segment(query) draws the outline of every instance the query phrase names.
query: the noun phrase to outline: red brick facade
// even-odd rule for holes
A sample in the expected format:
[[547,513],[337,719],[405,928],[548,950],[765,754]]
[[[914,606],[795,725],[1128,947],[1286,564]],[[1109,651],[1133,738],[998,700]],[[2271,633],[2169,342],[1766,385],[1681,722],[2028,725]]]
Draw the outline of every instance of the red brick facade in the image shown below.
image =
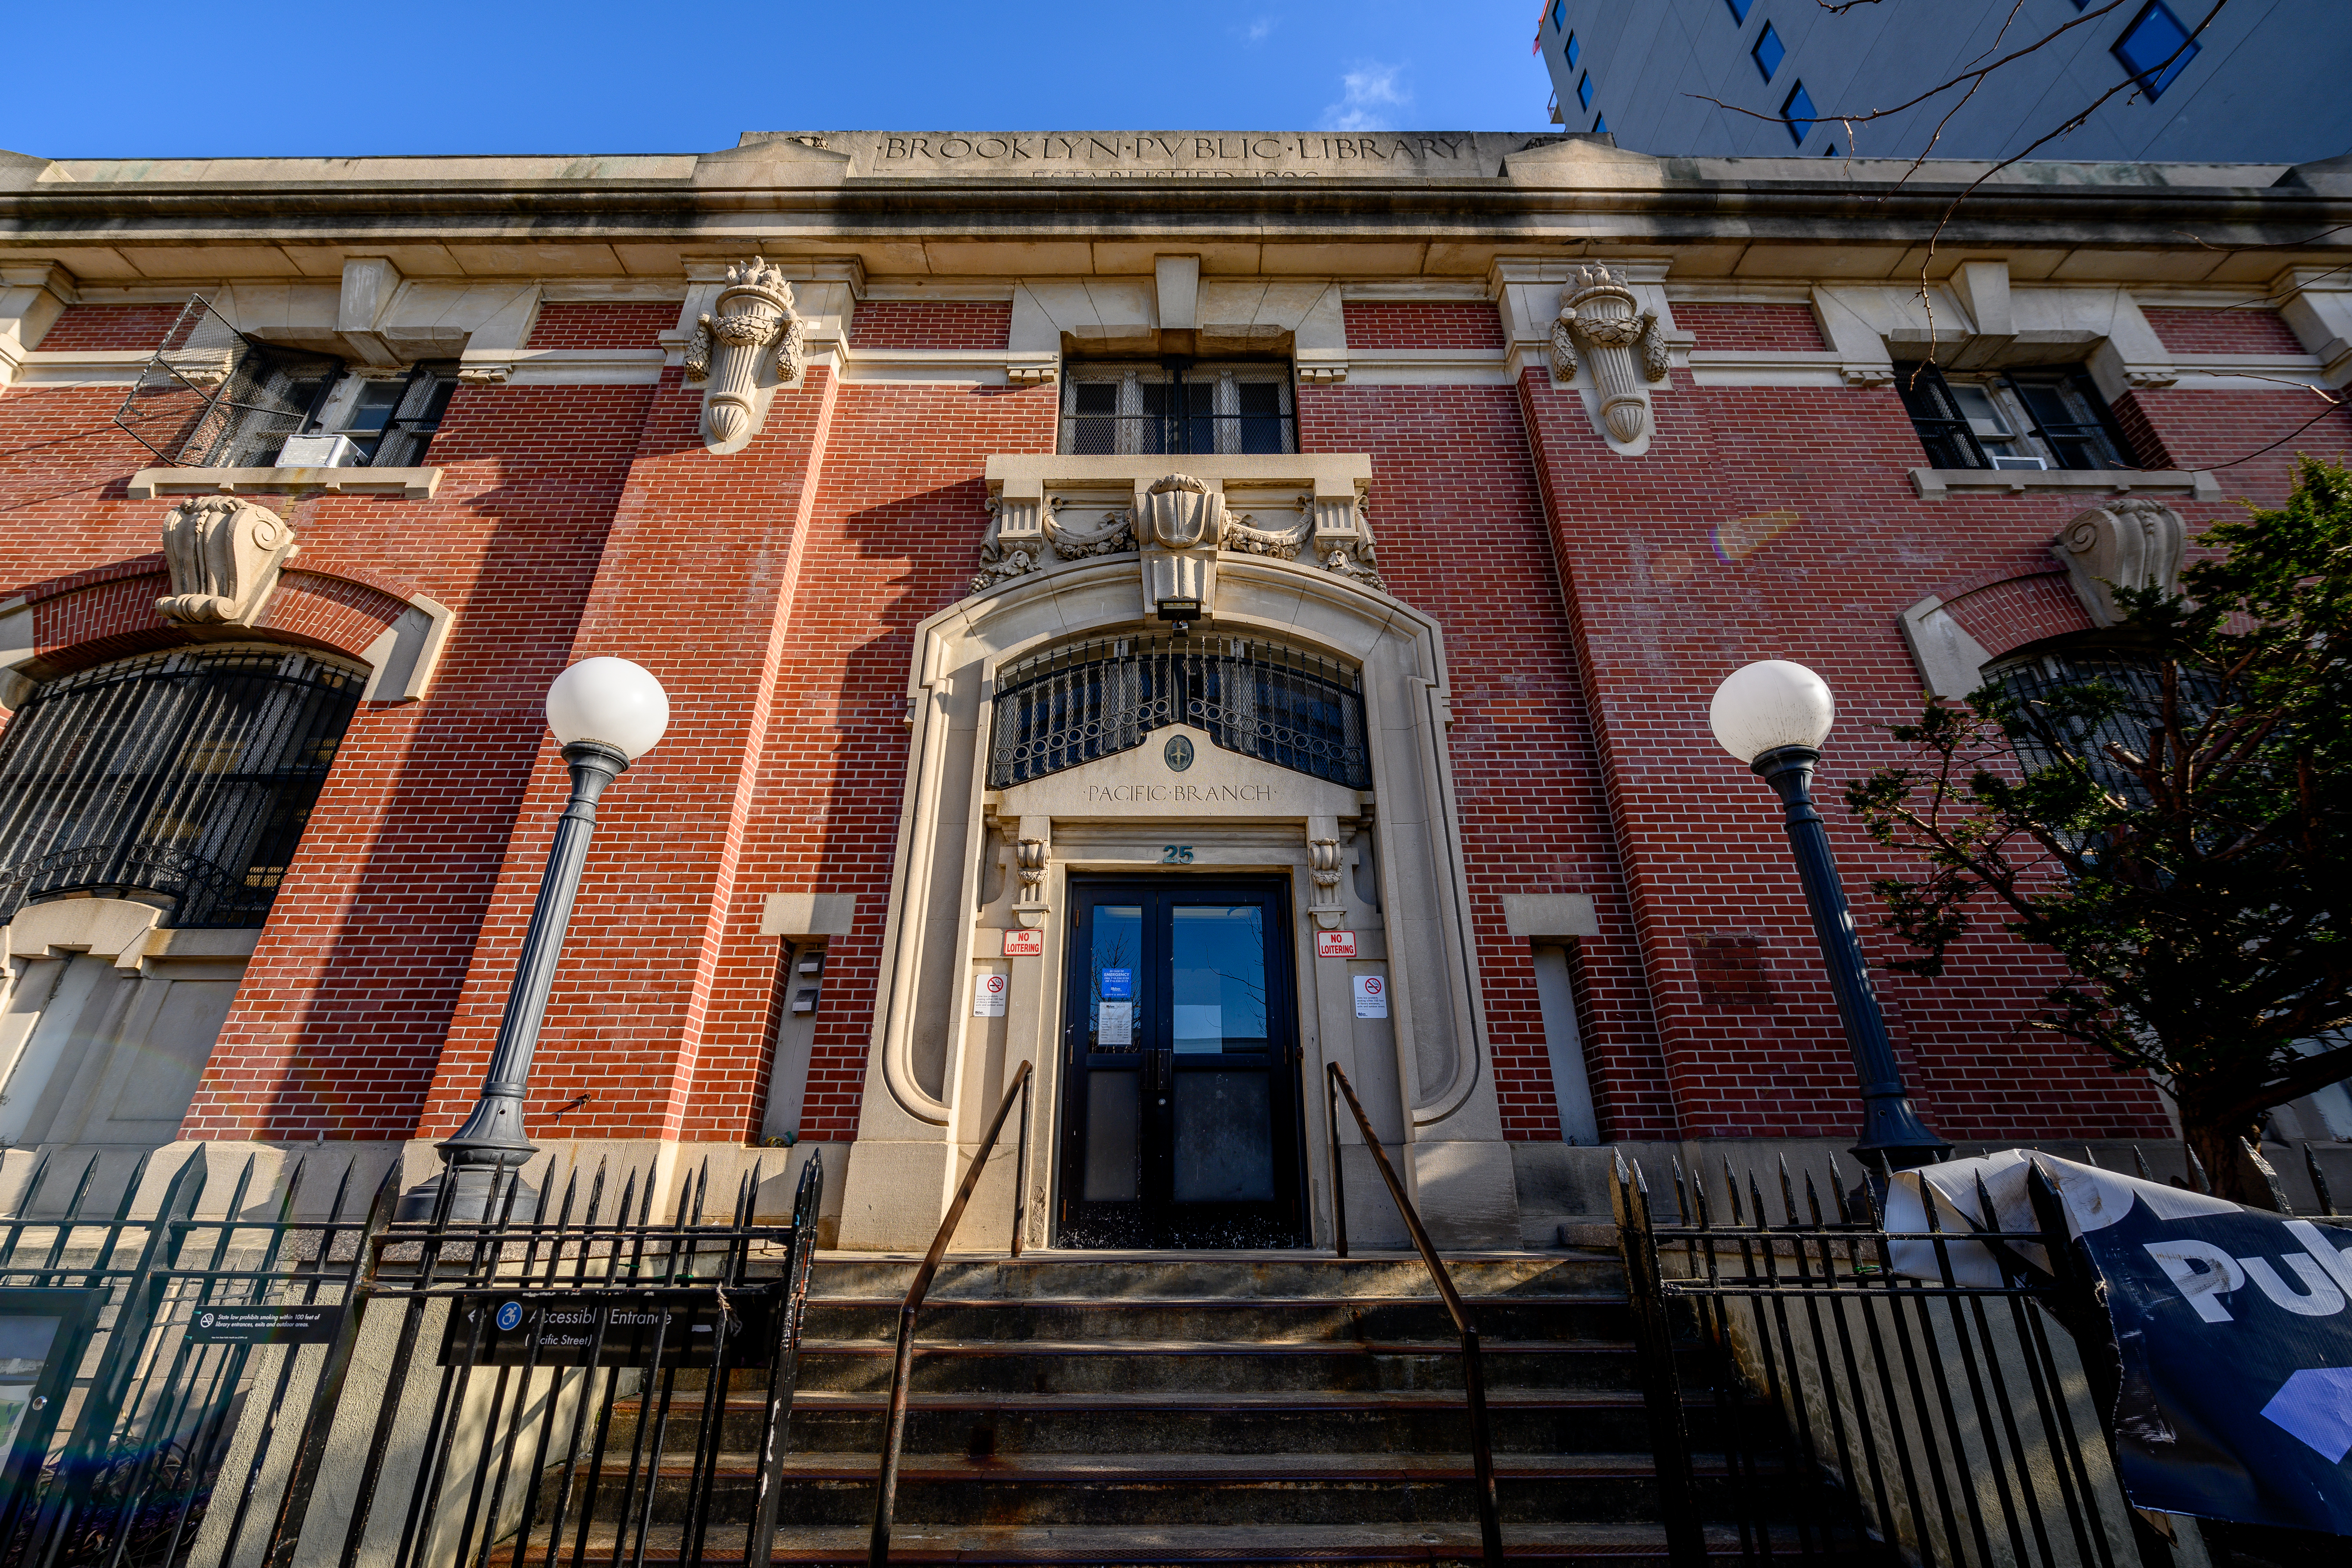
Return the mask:
[[1461,349],[1501,351],[1507,346],[1496,312],[1491,305],[1471,302],[1349,300],[1343,304],[1349,347],[1369,350],[1395,349]]
[[862,306],[853,320],[849,341],[853,349],[1001,350],[1006,345],[1012,316],[1010,302],[947,300],[932,301],[875,300]]
[[1828,347],[1811,306],[1801,304],[1687,301],[1675,306],[1676,326],[1695,335],[1696,351],[1821,352]]
[[625,301],[553,301],[541,305],[526,346],[535,350],[595,349],[649,349],[656,347],[659,335],[677,328],[679,311],[676,303]]
[[[1045,349],[1018,342],[1013,300],[867,299],[831,283],[846,320],[739,449],[714,455],[678,363],[572,358],[535,377],[529,358],[459,386],[424,460],[441,473],[432,500],[266,495],[302,541],[257,635],[357,659],[421,597],[449,609],[451,635],[425,700],[363,703],[341,748],[182,1129],[190,1139],[395,1139],[446,1136],[471,1103],[493,1044],[566,784],[540,706],[550,679],[573,660],[606,653],[645,663],[671,694],[669,732],[607,795],[530,1080],[530,1123],[558,1136],[740,1143],[759,1137],[785,984],[781,943],[760,931],[769,893],[849,894],[856,918],[829,945],[799,1135],[853,1139],[865,1097],[909,752],[908,684],[918,624],[968,595],[989,518],[988,458],[1054,451],[1058,394]],[[1740,386],[1737,362],[1679,365],[1652,390],[1647,451],[1621,456],[1506,305],[1472,297],[1493,248],[1433,285],[1402,264],[1318,317],[1345,341],[1307,343],[1320,271],[1386,251],[1370,244],[1286,265],[1300,319],[1235,339],[1297,354],[1299,449],[1369,456],[1369,519],[1390,593],[1442,628],[1450,713],[1445,737],[1483,1031],[1505,1138],[1532,1143],[1561,1137],[1533,952],[1505,915],[1514,895],[1588,895],[1599,927],[1572,949],[1580,1026],[1604,1139],[1843,1137],[1853,1126],[1853,1075],[1770,792],[1714,743],[1706,708],[1717,682],[1749,659],[1787,657],[1819,670],[1840,702],[1818,784],[1872,957],[1894,955],[1864,889],[1899,867],[1833,805],[1842,784],[1896,756],[1885,728],[1916,714],[1922,689],[1900,617],[1927,595],[1995,657],[2088,626],[2048,543],[2101,490],[1915,491],[1922,445],[1883,373],[1784,361]],[[112,424],[124,385],[52,355],[152,349],[177,306],[79,303],[31,347],[35,373],[0,396],[0,593],[28,606],[33,679],[184,640],[155,616],[164,500],[130,500],[129,478],[158,458]],[[1966,939],[1947,978],[1878,980],[1898,1055],[1926,1120],[1950,1139],[2163,1137],[2168,1121],[2153,1089],[2022,1026],[2057,971],[1990,927]],[[2143,465],[2212,471],[2224,500],[2192,503],[2176,475],[2164,493],[2194,527],[2284,499],[2295,455],[2352,451],[2352,416],[2294,386],[2185,380],[2118,396],[2115,416]],[[656,350],[681,310],[633,279],[617,299],[551,300],[504,350]],[[1826,353],[1810,305],[1685,300],[1670,315],[1700,353]],[[2181,354],[2301,354],[2274,311],[2147,308],[2162,344]],[[1055,329],[1126,350],[1148,332],[1149,250]],[[952,288],[990,292],[997,262],[971,261]],[[916,365],[890,350],[972,355]]]
[[2276,311],[2260,308],[2190,309],[2147,307],[2143,313],[2167,349],[2177,353],[2302,354],[2304,347]]

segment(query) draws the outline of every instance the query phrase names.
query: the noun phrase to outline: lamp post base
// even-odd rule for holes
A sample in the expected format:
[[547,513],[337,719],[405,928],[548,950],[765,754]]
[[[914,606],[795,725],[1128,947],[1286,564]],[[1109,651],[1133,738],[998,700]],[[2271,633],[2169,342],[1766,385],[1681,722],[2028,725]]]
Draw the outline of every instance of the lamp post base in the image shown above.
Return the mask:
[[[540,1210],[539,1190],[520,1180],[517,1166],[446,1165],[441,1172],[401,1194],[393,1215],[396,1223],[425,1223],[439,1218],[446,1224],[471,1226],[502,1220],[523,1221],[536,1218]],[[451,1188],[446,1213],[442,1210],[445,1186]]]

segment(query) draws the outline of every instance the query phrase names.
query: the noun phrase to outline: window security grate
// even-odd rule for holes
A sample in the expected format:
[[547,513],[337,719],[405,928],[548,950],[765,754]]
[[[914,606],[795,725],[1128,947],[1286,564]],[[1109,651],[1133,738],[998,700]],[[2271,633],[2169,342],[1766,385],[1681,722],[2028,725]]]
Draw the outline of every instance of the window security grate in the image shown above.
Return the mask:
[[201,296],[193,296],[118,409],[113,422],[166,464],[196,467],[272,467],[286,438],[304,431],[337,377],[341,363],[331,357],[259,343],[232,326]]
[[[2084,759],[2097,784],[2121,798],[2144,805],[2147,794],[2139,780],[2107,753],[2111,743],[2137,755],[2147,752],[2151,731],[2160,725],[2163,694],[2159,667],[2118,652],[2087,650],[2077,653],[2031,655],[1987,670],[1986,680],[2037,711],[2063,743]],[[2220,681],[2209,671],[2181,668],[2177,696],[2187,721],[2192,728],[2222,695]],[[2121,692],[2124,700],[2099,723],[2062,714],[2052,702],[2095,681]],[[2057,763],[2058,753],[2030,731],[2011,741],[2020,764],[2031,773]]]
[[363,676],[301,652],[183,648],[119,661],[47,681],[17,710],[0,740],[0,923],[30,900],[69,892],[151,893],[176,900],[169,924],[184,927],[247,927],[262,924],[359,699]]
[[1297,450],[1295,409],[1288,365],[1259,363],[1218,366],[1172,361],[1151,364],[1070,366],[1065,377],[1061,451],[1066,455],[1160,454],[1284,454]]
[[1203,636],[1181,638],[1137,636],[1070,645],[1023,661],[1002,676],[994,700],[990,788],[1004,788],[1137,748],[1155,729],[1182,723],[1204,730],[1223,749],[1349,787],[1370,786],[1360,675],[1356,666],[1264,640]]

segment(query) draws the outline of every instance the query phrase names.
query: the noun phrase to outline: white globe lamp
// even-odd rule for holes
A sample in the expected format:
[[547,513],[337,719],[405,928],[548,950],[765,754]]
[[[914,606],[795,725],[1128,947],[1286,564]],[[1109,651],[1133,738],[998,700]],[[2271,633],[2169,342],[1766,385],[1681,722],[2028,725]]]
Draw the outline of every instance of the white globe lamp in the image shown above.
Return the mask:
[[671,713],[667,693],[652,673],[628,659],[599,656],[577,662],[563,671],[549,688],[545,706],[549,728],[563,744],[600,743],[614,748],[634,762],[654,747],[664,734]]
[[1771,752],[1792,746],[1818,752],[1833,726],[1836,707],[1829,687],[1814,671],[1791,660],[1769,659],[1748,664],[1731,674],[1717,687],[1710,709],[1710,725],[1718,742],[1738,760],[1750,764]]

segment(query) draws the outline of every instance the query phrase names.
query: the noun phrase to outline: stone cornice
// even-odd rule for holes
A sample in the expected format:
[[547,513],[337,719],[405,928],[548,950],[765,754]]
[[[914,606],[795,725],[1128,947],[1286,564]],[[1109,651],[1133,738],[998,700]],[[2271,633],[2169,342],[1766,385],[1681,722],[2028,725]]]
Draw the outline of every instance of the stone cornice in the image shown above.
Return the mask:
[[[952,234],[996,238],[1142,233],[1195,240],[1475,237],[1486,241],[1632,240],[1670,244],[1739,239],[1907,245],[1943,216],[1978,165],[1930,163],[1912,180],[1824,174],[1792,160],[1760,160],[1735,179],[1729,163],[1550,146],[1496,174],[1250,174],[1212,179],[1148,175],[854,174],[843,160],[751,157],[757,147],[699,157],[601,160],[586,174],[553,160],[445,160],[486,171],[522,164],[524,177],[418,177],[430,160],[379,160],[399,178],[325,178],[315,160],[188,164],[190,174],[226,170],[237,178],[0,178],[0,256],[101,245],[529,240],[729,244],[736,235],[783,240]],[[2002,245],[2179,247],[2184,222],[2210,245],[2272,244],[2352,216],[2352,202],[2295,184],[2179,184],[2170,178],[2277,175],[2266,166],[2134,165],[2100,179],[2097,165],[2051,164],[2047,182],[1993,181],[1975,190],[1943,235],[1945,247]],[[280,180],[250,177],[263,169],[283,169]]]

